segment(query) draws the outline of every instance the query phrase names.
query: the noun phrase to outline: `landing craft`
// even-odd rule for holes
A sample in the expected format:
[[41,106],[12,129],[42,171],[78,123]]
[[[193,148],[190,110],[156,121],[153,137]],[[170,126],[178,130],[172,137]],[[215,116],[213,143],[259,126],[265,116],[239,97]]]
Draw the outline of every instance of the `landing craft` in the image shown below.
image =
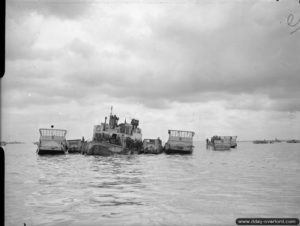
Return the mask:
[[192,154],[194,146],[193,145],[193,137],[195,133],[191,131],[173,130],[168,130],[169,138],[164,147],[164,150],[166,154]]
[[135,152],[138,153],[142,148],[142,132],[139,127],[138,129],[139,121],[133,118],[130,124],[126,122],[118,124],[119,117],[111,113],[110,115],[108,125],[106,122],[108,117],[105,117],[105,122],[100,125],[95,125],[93,133],[93,140],[87,143],[84,147],[83,154],[92,155],[98,155],[107,156],[115,154],[127,154]]
[[41,155],[48,154],[64,154],[66,153],[68,148],[66,138],[67,130],[61,129],[53,129],[53,126],[51,126],[51,129],[43,128],[39,129],[40,135],[39,141],[38,143],[37,154]]

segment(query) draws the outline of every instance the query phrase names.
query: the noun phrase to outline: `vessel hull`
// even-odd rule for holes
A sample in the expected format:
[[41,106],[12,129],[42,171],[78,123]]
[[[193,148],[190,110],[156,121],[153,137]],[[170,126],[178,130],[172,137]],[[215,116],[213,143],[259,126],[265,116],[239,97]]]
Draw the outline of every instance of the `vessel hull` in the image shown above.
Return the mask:
[[61,150],[45,149],[38,149],[37,152],[38,155],[57,155],[66,154],[66,151],[65,150]]
[[88,146],[86,150],[86,154],[89,155],[93,155],[108,156],[116,154],[126,154],[129,152],[126,150],[121,146],[107,143],[101,142],[91,142],[87,144],[89,145]]
[[68,152],[69,153],[73,154],[74,153],[81,153],[81,150],[79,149],[69,149]]
[[230,150],[231,146],[227,144],[221,144],[223,143],[219,144],[213,144],[212,147],[213,145],[213,150],[218,151],[226,151]]
[[168,154],[184,154],[182,155],[187,154],[192,154],[193,150],[187,150],[173,149],[165,149],[165,153]]

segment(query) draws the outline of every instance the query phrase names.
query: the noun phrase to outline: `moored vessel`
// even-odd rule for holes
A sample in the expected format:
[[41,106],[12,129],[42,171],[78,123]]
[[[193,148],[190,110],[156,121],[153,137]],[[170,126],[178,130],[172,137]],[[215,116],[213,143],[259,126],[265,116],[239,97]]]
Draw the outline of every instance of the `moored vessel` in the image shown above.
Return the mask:
[[231,146],[232,146],[236,147],[234,143],[231,143],[232,138],[229,136],[213,136],[210,141],[209,144],[213,149],[213,150],[218,151],[223,151],[230,150]]
[[67,143],[66,138],[67,130],[61,129],[53,129],[53,126],[51,126],[51,129],[43,128],[39,129],[40,135],[39,141],[38,143],[37,154],[41,155],[48,154],[65,154],[67,150]]
[[81,151],[83,144],[84,141],[80,139],[73,139],[71,140],[67,140],[68,148],[68,153],[81,153]]
[[193,137],[195,133],[191,131],[173,130],[168,130],[169,137],[164,147],[164,152],[167,154],[192,154],[194,146],[193,145]]
[[106,123],[108,117],[105,117],[105,122],[94,126],[93,137],[92,141],[86,143],[82,154],[93,155],[99,155],[106,156],[116,154],[127,154],[135,152],[139,152],[142,148],[142,132],[140,128],[138,128],[139,120],[132,119],[130,124],[126,122],[118,124],[119,117],[118,117],[111,112],[108,123]]
[[158,154],[162,153],[163,149],[162,144],[162,140],[161,142],[160,138],[156,138],[158,139],[144,139],[143,142],[143,147],[141,152],[139,153],[150,154]]

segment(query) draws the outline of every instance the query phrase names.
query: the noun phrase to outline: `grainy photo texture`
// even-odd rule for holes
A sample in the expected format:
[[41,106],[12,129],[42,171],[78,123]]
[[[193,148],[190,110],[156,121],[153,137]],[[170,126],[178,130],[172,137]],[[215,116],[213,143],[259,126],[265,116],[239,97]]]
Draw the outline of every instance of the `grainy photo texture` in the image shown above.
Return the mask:
[[5,155],[5,225],[47,226],[62,225],[82,226],[93,225],[187,225],[299,225],[300,207],[300,88],[300,3],[296,0],[144,0],[6,0],[5,38],[5,74],[1,81],[1,142]]

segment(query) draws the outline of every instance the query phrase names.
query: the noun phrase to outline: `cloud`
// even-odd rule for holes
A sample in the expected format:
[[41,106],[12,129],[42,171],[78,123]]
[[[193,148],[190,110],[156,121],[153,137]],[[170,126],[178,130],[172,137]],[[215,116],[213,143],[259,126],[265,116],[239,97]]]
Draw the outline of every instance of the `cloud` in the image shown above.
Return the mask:
[[25,0],[21,1],[9,0],[7,1],[8,11],[8,16],[12,15],[15,19],[17,14],[29,14],[32,12],[42,15],[47,16],[54,16],[63,19],[76,19],[83,16],[87,12],[90,5],[87,1],[73,0],[62,0],[64,1],[49,0],[29,1]]
[[87,42],[84,42],[77,38],[71,42],[69,46],[69,50],[75,53],[80,55],[85,58],[86,57],[90,57],[94,50],[92,45]]
[[[298,33],[291,34],[285,21],[289,13],[287,9],[295,4],[287,1],[274,2],[248,1],[239,2],[207,1],[191,4],[94,4],[91,8],[89,3],[66,1],[60,3],[51,1],[27,2],[8,1],[6,33],[6,74],[3,80],[3,105],[6,110],[5,116],[11,124],[20,115],[15,112],[22,111],[35,126],[41,126],[33,121],[37,117],[41,124],[53,120],[67,126],[80,120],[92,126],[100,118],[104,117],[111,105],[118,106],[121,113],[135,117],[140,116],[148,127],[147,131],[151,134],[151,119],[161,123],[160,129],[162,133],[170,127],[187,127],[192,130],[195,126],[213,129],[206,133],[217,133],[218,128],[224,130],[241,131],[240,123],[245,123],[248,118],[247,114],[256,117],[263,115],[258,121],[270,118],[275,114],[283,115],[290,112],[299,112],[300,92],[298,86],[300,82],[299,72],[300,46]],[[39,116],[48,109],[52,109],[50,115]],[[73,118],[73,112],[80,112],[80,116]]]

